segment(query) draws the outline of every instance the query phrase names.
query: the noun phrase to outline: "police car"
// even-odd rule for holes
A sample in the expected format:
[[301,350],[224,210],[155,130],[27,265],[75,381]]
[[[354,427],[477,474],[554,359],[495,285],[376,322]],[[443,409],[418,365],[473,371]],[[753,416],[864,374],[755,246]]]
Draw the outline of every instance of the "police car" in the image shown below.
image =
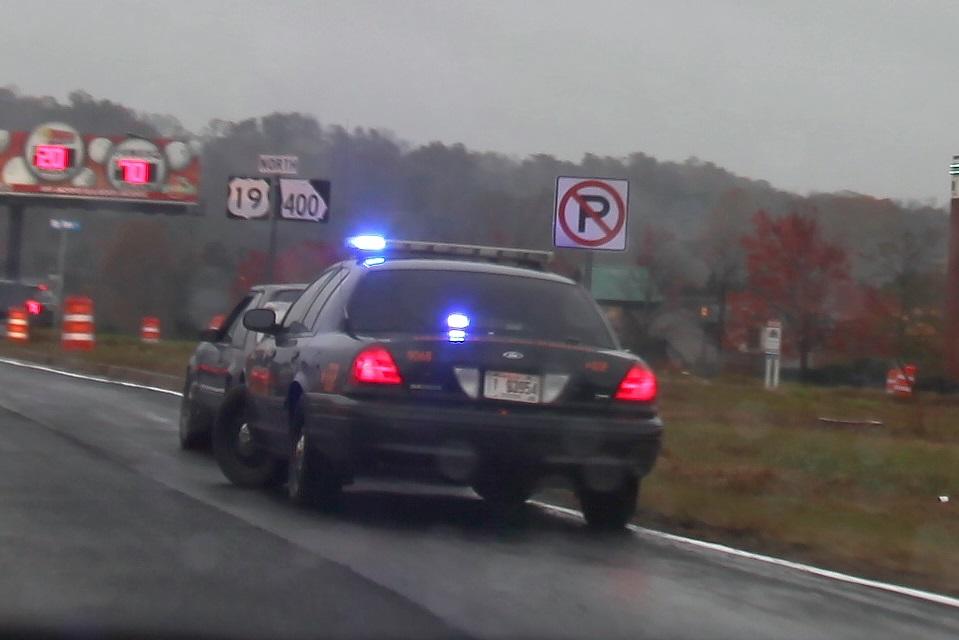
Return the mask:
[[200,341],[190,359],[185,375],[185,381],[180,410],[179,427],[179,442],[182,449],[200,449],[209,445],[211,427],[216,413],[232,385],[244,382],[243,369],[246,359],[262,336],[248,330],[242,326],[242,315],[246,310],[263,307],[273,309],[280,317],[305,288],[304,284],[284,284],[280,285],[260,285],[251,288],[226,317],[223,323],[217,328],[210,328],[200,333]]
[[245,328],[268,335],[245,362],[245,384],[230,389],[212,430],[215,458],[226,477],[237,485],[256,488],[285,480],[290,500],[299,504],[333,505],[344,486],[365,475],[411,476],[467,485],[496,507],[513,508],[528,500],[543,478],[567,477],[575,489],[588,524],[600,528],[623,528],[634,512],[641,480],[651,469],[658,454],[663,426],[656,409],[657,377],[639,357],[622,349],[589,293],[573,281],[543,270],[550,253],[474,246],[384,240],[370,235],[348,240],[359,255],[324,270],[291,307],[281,323],[270,309],[253,309],[243,314]]

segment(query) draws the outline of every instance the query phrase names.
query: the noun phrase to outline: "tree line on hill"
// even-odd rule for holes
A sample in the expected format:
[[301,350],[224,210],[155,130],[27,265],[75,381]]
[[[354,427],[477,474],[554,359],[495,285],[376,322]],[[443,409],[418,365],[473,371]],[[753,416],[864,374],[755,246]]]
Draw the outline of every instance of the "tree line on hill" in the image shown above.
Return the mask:
[[[626,252],[597,256],[598,262],[642,268],[661,294],[663,307],[680,306],[690,299],[715,301],[709,336],[720,352],[733,353],[754,349],[758,327],[771,317],[784,321],[785,348],[806,369],[814,352],[817,364],[876,358],[915,360],[929,372],[939,369],[947,213],[930,203],[892,201],[849,192],[800,195],[780,190],[764,181],[738,176],[710,162],[692,158],[682,162],[661,161],[638,151],[622,158],[587,154],[576,163],[539,153],[520,158],[438,142],[415,145],[376,128],[345,129],[307,114],[279,112],[235,122],[213,119],[202,131],[188,131],[174,116],[141,112],[76,90],[65,100],[25,95],[10,87],[0,88],[0,129],[22,130],[47,121],[66,121],[83,132],[199,139],[203,148],[200,216],[169,216],[97,211],[69,212],[83,222],[83,231],[71,239],[67,288],[94,296],[102,330],[133,331],[143,314],[160,316],[167,335],[190,336],[214,314],[229,306],[245,287],[264,280],[268,223],[228,219],[225,214],[226,181],[230,175],[255,175],[258,154],[297,154],[300,174],[332,181],[332,211],[329,224],[279,223],[277,281],[304,281],[341,255],[342,238],[355,232],[376,231],[393,237],[551,249],[554,188],[557,176],[600,176],[630,180],[630,231]],[[27,215],[23,273],[42,277],[54,270],[56,243],[47,221],[65,210],[31,206]],[[554,268],[576,277],[582,272],[583,253],[559,249]],[[622,338],[628,346],[642,345],[646,326],[640,321]]]

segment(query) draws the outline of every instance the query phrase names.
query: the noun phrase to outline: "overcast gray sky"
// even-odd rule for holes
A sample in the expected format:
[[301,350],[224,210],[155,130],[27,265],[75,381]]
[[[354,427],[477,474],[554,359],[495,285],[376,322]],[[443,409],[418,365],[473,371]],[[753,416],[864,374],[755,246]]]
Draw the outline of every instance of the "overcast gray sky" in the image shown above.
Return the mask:
[[26,93],[61,97],[78,88],[141,110],[172,114],[196,130],[213,117],[237,119],[283,109],[314,113],[322,123],[385,128],[414,143],[436,140],[517,155],[545,153],[576,160],[585,152],[614,156],[639,151],[673,161],[695,156],[797,192],[849,189],[879,196],[946,200],[947,166],[959,143],[953,128],[959,105],[959,2],[942,0],[819,0],[505,1],[346,0],[334,2],[170,0],[134,1],[0,1],[0,85],[13,84]]

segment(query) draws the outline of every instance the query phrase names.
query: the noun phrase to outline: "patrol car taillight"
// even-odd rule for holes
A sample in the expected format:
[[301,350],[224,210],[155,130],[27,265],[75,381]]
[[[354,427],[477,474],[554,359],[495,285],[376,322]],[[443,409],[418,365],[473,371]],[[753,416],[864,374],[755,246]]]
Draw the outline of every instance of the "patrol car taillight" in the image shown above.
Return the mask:
[[387,349],[381,346],[373,346],[364,350],[355,358],[352,369],[352,377],[354,382],[368,384],[374,384],[395,385],[402,384],[402,378],[393,357]]
[[627,373],[622,380],[614,396],[616,400],[640,402],[651,402],[657,397],[657,379],[651,370],[636,363]]

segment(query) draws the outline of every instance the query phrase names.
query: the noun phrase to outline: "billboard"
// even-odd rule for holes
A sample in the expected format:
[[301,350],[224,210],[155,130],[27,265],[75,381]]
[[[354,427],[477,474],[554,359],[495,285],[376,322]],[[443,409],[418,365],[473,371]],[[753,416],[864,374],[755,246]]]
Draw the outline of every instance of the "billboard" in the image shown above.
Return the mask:
[[67,123],[51,122],[37,126],[31,131],[8,131],[0,129],[0,196],[23,196],[177,204],[197,204],[200,176],[199,147],[196,143],[161,138],[151,139],[135,136],[102,136],[83,134]]

